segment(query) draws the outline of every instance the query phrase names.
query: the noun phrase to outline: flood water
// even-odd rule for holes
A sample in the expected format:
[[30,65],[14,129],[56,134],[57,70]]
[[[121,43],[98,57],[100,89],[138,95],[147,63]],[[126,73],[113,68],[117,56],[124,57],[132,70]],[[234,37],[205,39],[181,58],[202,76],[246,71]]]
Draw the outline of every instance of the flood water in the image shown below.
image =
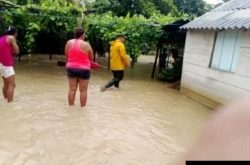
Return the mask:
[[[138,60],[144,64],[137,64],[133,70],[129,69],[126,72],[124,81],[121,82],[121,89],[117,90],[113,89],[100,93],[100,86],[104,84],[112,78],[112,74],[106,69],[98,69],[93,71],[89,86],[87,107],[81,109],[77,92],[75,107],[68,107],[67,102],[67,94],[68,86],[64,68],[55,64],[64,56],[55,57],[52,61],[47,60],[50,57],[46,56],[33,56],[31,61],[25,56],[21,62],[16,62],[16,79],[17,85],[15,93],[15,102],[8,104],[4,101],[2,95],[0,97],[0,164],[3,165],[167,165],[177,158],[179,154],[189,147],[195,139],[206,121],[212,112],[205,107],[180,94],[178,90],[167,88],[166,84],[150,79],[153,58],[143,57]],[[2,80],[0,84],[2,87]]]

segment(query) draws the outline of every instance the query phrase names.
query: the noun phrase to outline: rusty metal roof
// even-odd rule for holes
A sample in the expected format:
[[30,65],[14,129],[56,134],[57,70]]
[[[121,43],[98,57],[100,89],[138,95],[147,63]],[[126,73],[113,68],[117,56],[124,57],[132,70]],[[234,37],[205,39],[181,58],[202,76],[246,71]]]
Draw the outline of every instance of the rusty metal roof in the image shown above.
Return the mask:
[[183,29],[210,29],[214,30],[221,29],[238,29],[242,28],[246,29],[250,29],[250,0],[232,0],[214,9],[200,17],[181,27]]

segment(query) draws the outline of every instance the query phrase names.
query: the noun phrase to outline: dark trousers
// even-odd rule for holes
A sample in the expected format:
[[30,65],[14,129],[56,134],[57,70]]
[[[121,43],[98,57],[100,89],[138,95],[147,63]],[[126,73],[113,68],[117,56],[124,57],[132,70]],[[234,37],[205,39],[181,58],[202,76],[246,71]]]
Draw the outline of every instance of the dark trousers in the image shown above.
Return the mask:
[[119,84],[122,79],[123,79],[124,75],[124,71],[122,70],[117,71],[113,70],[112,70],[114,78],[104,86],[107,88],[109,88],[114,85],[115,87],[119,88]]

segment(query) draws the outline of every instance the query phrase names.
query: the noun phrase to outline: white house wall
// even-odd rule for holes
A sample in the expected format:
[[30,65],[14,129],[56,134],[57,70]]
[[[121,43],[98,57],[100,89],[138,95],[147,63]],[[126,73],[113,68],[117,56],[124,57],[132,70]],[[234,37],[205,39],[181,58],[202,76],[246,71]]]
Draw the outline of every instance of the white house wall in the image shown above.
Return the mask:
[[250,77],[250,32],[249,30],[247,31],[242,31],[243,36],[242,40],[241,53],[239,61],[239,67],[237,69],[237,74],[241,75],[242,76]]
[[240,50],[239,62],[235,73],[225,72],[218,70],[209,68],[209,66],[213,49],[215,32],[213,31],[194,31],[188,31],[187,35],[184,55],[183,70],[181,86],[182,89],[187,89],[199,95],[205,96],[205,97],[220,103],[224,103],[246,95],[250,95],[250,31],[242,31],[242,42]]

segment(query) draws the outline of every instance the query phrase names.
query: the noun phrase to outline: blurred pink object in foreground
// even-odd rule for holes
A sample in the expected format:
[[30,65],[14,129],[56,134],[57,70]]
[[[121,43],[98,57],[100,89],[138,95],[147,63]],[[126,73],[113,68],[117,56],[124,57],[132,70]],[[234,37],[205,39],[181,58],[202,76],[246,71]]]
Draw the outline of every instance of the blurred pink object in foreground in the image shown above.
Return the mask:
[[96,62],[93,62],[92,60],[91,64],[91,68],[94,69],[101,68],[101,65]]

